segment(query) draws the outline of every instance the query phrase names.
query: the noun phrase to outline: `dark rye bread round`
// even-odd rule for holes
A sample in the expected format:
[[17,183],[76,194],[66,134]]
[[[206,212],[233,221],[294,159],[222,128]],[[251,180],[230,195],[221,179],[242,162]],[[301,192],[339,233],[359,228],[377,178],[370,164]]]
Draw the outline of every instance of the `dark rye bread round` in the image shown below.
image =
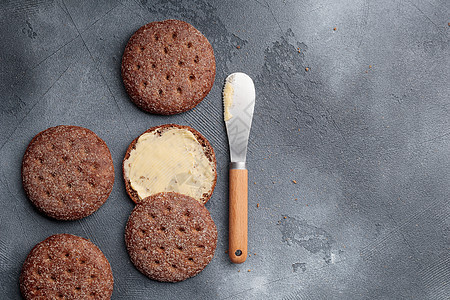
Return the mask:
[[217,229],[207,209],[190,196],[170,192],[156,194],[146,198],[135,206],[126,225],[125,236],[126,246],[132,262],[140,272],[152,279],[165,282],[178,282],[194,276],[203,270],[213,258],[217,242]]
[[165,115],[170,115],[184,112],[193,108],[205,98],[213,86],[215,75],[215,60],[213,48],[206,38],[198,30],[188,23],[178,20],[167,20],[159,22],[154,22],[144,25],[132,35],[125,49],[122,60],[122,76],[125,88],[131,99],[136,105],[147,112]]
[[110,299],[113,291],[113,277],[110,265],[108,261],[100,249],[91,242],[86,239],[76,236],[68,234],[57,234],[49,237],[35,246],[31,251],[24,262],[20,278],[20,289],[22,294],[25,299]]
[[60,125],[43,131],[36,135],[29,144],[22,161],[22,179],[24,189],[28,197],[37,208],[49,217],[61,220],[73,220],[85,217],[96,211],[107,199],[112,189],[114,181],[114,168],[110,152],[104,141],[91,131],[85,128],[74,126]]
[[213,181],[211,190],[207,193],[203,194],[202,198],[197,200],[201,203],[204,204],[208,202],[212,195],[216,184],[217,178],[217,164],[214,151],[211,145],[207,139],[201,134],[196,130],[191,127],[174,124],[166,124],[164,125],[156,126],[149,129],[133,140],[130,144],[126,152],[123,162],[123,175],[125,183],[126,190],[131,199],[137,204],[140,200],[140,199],[136,191],[132,187],[130,182],[128,178],[126,177],[124,167],[125,162],[130,156],[130,152],[135,149],[135,146],[140,136],[146,133],[155,132],[155,134],[161,134],[164,130],[172,128],[176,128],[189,130],[196,138],[199,143],[203,147],[205,155],[209,160],[214,171],[215,176]]

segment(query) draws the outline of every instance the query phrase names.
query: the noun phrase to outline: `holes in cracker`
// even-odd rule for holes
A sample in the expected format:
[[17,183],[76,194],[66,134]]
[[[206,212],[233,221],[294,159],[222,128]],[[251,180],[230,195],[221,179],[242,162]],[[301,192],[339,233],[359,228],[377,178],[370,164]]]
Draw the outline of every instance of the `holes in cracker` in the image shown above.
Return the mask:
[[189,77],[190,82],[191,81],[194,81],[196,79],[195,75],[191,74]]
[[157,41],[158,41],[160,37],[158,36],[160,35],[156,34],[154,36],[154,40]]
[[160,88],[158,92],[160,96],[161,95],[163,94],[163,90],[161,89]]
[[147,247],[143,247],[142,249],[143,251],[147,251]]
[[76,291],[80,291],[81,289],[80,285],[79,287],[78,285],[75,289]]
[[39,181],[44,181],[44,177],[40,175],[38,177]]
[[97,278],[97,275],[96,274],[92,274],[90,275],[91,279],[93,279]]
[[196,231],[199,232],[203,230],[204,229],[200,226],[198,224],[195,228]]
[[156,217],[156,215],[154,214],[152,214],[150,215],[152,219],[155,219]]
[[62,157],[62,159],[65,163],[66,162],[69,160],[69,157],[65,155]]
[[180,67],[184,65],[184,62],[180,60],[178,63],[178,67],[179,65]]
[[165,247],[163,246],[158,247],[162,250],[165,250]]
[[80,262],[80,264],[85,264],[86,263],[86,259],[81,259]]
[[187,48],[191,48],[192,47],[192,43],[190,42],[187,43]]
[[69,269],[68,268],[67,273],[71,274],[69,273],[73,273],[73,269]]
[[201,250],[204,250],[205,248],[205,246],[203,245],[197,245],[197,248]]
[[135,67],[136,70],[139,70],[141,67],[141,65],[137,64]]
[[148,83],[149,82],[144,81],[143,84],[144,87],[147,87]]
[[146,49],[145,48],[144,46],[140,46],[139,49],[140,52],[142,52]]
[[53,281],[56,281],[56,276],[53,275],[49,278]]
[[176,269],[177,268],[179,268],[174,264],[172,264],[172,267]]
[[160,264],[160,261],[158,260],[154,260],[155,265],[156,264]]
[[180,95],[182,93],[182,89],[183,88],[179,87],[178,86],[177,91]]
[[154,62],[152,65],[153,70],[154,69],[156,68],[156,64]]
[[191,256],[190,258],[189,256],[188,261],[193,262],[193,258]]
[[39,158],[38,160],[41,165],[44,161],[43,158]]
[[59,293],[58,296],[59,298],[63,298],[64,297],[62,293]]
[[167,206],[166,209],[169,213],[172,209],[172,207],[171,206]]
[[171,77],[170,74],[167,74],[166,76],[166,80],[168,80],[169,81]]
[[[78,172],[81,173],[84,171],[82,169],[81,166],[78,166],[77,169]],[[54,178],[53,174],[52,175]]]
[[161,226],[160,229],[160,231],[164,232],[166,229],[166,227],[165,226]]
[[72,188],[72,184],[69,182],[68,181],[67,186],[70,190]]
[[179,232],[183,233],[187,232],[186,231],[184,227],[179,227],[178,231],[179,229]]
[[143,229],[141,229],[141,233],[144,235],[146,235],[147,231]]
[[177,32],[173,32],[172,37],[173,40],[177,39]]
[[52,151],[53,150],[56,148],[55,144],[52,144],[51,147]]
[[51,175],[51,177],[55,178],[56,177],[56,173],[54,172],[53,172],[49,175]]
[[164,47],[164,53],[167,54],[168,54],[169,50],[168,47]]
[[199,63],[199,57],[197,54],[194,59],[194,63]]
[[67,251],[64,255],[67,259],[70,255]]
[[184,250],[183,249],[183,247],[181,246],[177,246],[177,249],[180,251]]
[[45,191],[45,194],[49,197],[51,195],[50,191],[46,190],[48,191]]

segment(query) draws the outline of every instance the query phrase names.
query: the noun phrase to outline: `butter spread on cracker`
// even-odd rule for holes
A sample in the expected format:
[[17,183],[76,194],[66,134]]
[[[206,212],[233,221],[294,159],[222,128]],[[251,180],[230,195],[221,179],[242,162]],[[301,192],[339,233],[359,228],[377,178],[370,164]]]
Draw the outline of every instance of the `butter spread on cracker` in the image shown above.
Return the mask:
[[229,111],[233,103],[233,99],[234,89],[231,83],[227,81],[225,84],[223,91],[224,111],[224,120],[227,121],[231,119],[232,118],[232,114]]
[[215,176],[211,163],[207,157],[202,146],[197,140],[193,133],[185,129],[171,128],[163,131],[160,134],[156,132],[151,132],[141,135],[135,145],[135,149],[131,150],[129,158],[124,162],[124,172],[126,177],[130,182],[131,186],[137,193],[141,200],[155,193],[172,191],[190,196],[198,200],[202,197],[204,193],[208,193],[212,188]]

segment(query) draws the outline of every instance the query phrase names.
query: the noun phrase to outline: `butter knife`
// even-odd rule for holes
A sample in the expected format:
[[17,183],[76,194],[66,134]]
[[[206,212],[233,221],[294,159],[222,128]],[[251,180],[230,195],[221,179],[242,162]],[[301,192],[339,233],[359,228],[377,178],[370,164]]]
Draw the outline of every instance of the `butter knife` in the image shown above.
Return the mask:
[[255,90],[253,81],[249,76],[243,73],[233,73],[226,78],[223,94],[224,108],[224,117],[228,138],[230,150],[230,157],[231,161],[229,171],[229,254],[230,260],[234,263],[243,263],[247,257],[248,229],[248,172],[246,166],[246,159],[248,140],[252,121],[255,102]]

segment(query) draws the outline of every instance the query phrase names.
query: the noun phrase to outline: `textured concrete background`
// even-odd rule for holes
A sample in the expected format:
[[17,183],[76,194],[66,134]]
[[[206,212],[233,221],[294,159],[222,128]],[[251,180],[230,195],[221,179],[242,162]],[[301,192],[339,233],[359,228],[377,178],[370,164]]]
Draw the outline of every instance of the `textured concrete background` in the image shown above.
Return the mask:
[[[1,106],[0,155],[0,299],[19,299],[18,276],[24,259],[34,245],[52,234],[66,232],[89,238],[100,247],[111,263],[115,279],[113,299],[450,299],[450,293],[450,170],[450,2],[446,0],[369,0],[202,1],[55,1],[36,0],[32,1],[2,1],[0,8],[0,77]],[[196,277],[177,284],[152,282],[136,270],[128,259],[123,238],[125,224],[133,206],[125,191],[121,173],[121,162],[129,142],[151,126],[172,122],[192,126],[205,135],[215,148],[218,164],[218,183],[208,207],[218,227],[219,241],[215,257],[210,265]],[[204,33],[214,47],[217,63],[217,77],[212,91],[195,110],[167,118],[142,112],[128,100],[120,78],[121,55],[128,39],[134,31],[147,22],[175,18],[187,21]],[[96,132],[109,146],[115,163],[116,179],[112,194],[104,206],[90,217],[74,222],[58,222],[40,215],[28,201],[22,189],[20,170],[22,156],[31,138],[40,131],[59,124],[81,125]],[[243,265],[232,265],[227,258],[227,179],[228,147],[222,116],[221,88],[226,75],[237,70],[248,73],[255,81],[257,97],[248,155],[249,179],[249,257]]]

